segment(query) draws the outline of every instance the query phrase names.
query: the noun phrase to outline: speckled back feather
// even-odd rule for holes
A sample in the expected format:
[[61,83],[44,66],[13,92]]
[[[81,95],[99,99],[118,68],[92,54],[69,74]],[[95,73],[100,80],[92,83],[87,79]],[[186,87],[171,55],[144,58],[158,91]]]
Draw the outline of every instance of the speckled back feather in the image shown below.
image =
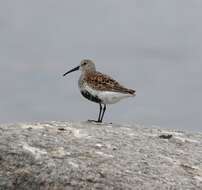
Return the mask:
[[108,91],[124,93],[128,94],[135,95],[135,90],[125,88],[125,87],[121,85],[116,81],[109,76],[101,73],[99,72],[87,72],[84,79],[90,87],[96,90],[103,91]]

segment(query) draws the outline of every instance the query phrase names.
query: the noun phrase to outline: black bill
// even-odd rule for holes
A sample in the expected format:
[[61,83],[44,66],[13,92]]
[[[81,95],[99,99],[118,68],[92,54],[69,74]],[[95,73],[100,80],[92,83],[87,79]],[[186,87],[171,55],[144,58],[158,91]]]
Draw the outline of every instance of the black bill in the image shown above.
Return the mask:
[[74,68],[62,75],[65,76],[70,73],[75,71],[79,70],[80,66],[78,66]]

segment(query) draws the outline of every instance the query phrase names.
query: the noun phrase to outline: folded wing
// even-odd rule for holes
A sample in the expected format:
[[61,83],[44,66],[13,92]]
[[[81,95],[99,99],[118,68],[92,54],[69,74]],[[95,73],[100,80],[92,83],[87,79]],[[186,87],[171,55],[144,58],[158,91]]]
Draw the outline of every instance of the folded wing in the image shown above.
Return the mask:
[[94,72],[92,73],[88,73],[86,76],[86,81],[88,81],[88,85],[92,88],[96,90],[105,91],[109,91],[123,93],[128,94],[135,95],[135,90],[130,89],[126,88],[118,83],[117,81],[113,79],[109,76],[98,72]]

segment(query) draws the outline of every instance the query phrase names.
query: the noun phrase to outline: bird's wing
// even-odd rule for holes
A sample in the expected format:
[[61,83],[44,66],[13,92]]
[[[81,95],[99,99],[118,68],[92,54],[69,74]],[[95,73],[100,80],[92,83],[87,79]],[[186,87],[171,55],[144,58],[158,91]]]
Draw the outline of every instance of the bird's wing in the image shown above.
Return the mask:
[[86,80],[88,85],[92,88],[96,90],[105,91],[119,92],[122,93],[130,94],[134,95],[135,94],[135,90],[125,88],[124,86],[120,85],[117,81],[113,79],[109,76],[101,73],[100,72],[97,72],[93,73],[88,73],[86,76]]

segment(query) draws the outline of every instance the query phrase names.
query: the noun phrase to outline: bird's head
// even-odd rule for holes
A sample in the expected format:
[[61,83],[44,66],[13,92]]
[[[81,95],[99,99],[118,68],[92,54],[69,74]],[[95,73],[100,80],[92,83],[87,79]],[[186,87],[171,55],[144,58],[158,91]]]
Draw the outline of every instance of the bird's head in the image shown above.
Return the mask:
[[95,71],[96,70],[95,67],[95,63],[91,60],[89,59],[85,59],[81,61],[80,64],[80,69],[82,72],[89,71]]
[[62,75],[65,76],[70,73],[78,70],[81,70],[81,72],[86,72],[87,70],[87,72],[91,71],[95,71],[96,70],[95,65],[95,64],[92,60],[88,59],[85,59],[81,61],[79,66],[76,67],[70,70],[64,74]]

